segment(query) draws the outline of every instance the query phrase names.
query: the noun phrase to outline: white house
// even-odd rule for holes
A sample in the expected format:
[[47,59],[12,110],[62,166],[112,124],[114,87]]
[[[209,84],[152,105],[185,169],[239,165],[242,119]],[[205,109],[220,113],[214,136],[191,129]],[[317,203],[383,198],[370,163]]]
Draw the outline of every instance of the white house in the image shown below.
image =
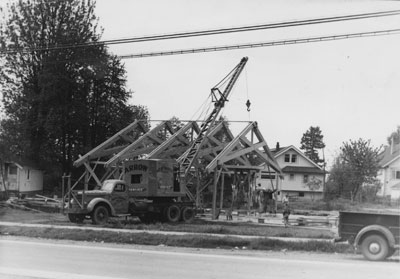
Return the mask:
[[2,166],[0,166],[3,170],[0,174],[0,192],[4,192],[6,191],[17,195],[21,194],[30,195],[43,192],[43,175],[42,171],[30,163],[14,162],[7,162]]
[[262,171],[258,176],[256,182],[259,187],[266,189],[270,188],[273,185],[278,187],[278,200],[282,199],[284,195],[288,194],[290,198],[303,199],[322,199],[324,190],[325,172],[322,168],[311,160],[306,155],[293,145],[280,148],[278,143],[276,148],[271,150],[278,164],[281,168],[283,173],[283,180],[277,181],[275,172]]
[[381,168],[379,172],[378,177],[382,185],[382,187],[378,195],[385,196],[389,196],[393,199],[400,199],[400,143],[396,144],[392,141],[391,145],[386,147],[384,151],[380,155],[380,166]]

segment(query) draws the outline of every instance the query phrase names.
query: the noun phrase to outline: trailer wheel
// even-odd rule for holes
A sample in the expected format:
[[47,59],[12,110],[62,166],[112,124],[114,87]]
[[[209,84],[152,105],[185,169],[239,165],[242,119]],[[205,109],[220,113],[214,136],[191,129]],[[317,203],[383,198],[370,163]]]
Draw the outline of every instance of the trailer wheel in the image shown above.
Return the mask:
[[108,209],[104,206],[103,205],[100,205],[96,206],[92,214],[92,222],[97,225],[103,225],[107,223],[109,217],[109,213]]
[[384,260],[388,255],[389,253],[389,246],[385,238],[381,236],[376,234],[373,234],[366,237],[363,240],[361,244],[361,251],[365,258],[369,260],[376,261]]
[[184,208],[183,208],[181,216],[182,220],[183,221],[187,223],[191,223],[194,219],[195,213],[193,209],[194,208],[186,207]]
[[180,208],[176,205],[172,205],[168,206],[165,212],[165,216],[167,221],[170,222],[178,222],[180,218]]
[[83,223],[84,219],[85,219],[85,215],[81,214],[75,214],[69,213],[68,216],[68,218],[71,222],[76,223]]

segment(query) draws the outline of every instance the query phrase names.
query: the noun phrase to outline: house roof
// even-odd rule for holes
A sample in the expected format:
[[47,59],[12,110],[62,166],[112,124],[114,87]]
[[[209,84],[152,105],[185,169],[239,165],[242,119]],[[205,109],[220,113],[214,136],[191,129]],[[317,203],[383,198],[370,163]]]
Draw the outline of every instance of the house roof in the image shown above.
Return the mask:
[[295,150],[295,151],[305,159],[311,163],[314,167],[320,169],[318,170],[323,171],[321,167],[317,164],[314,162],[309,158],[301,151],[297,148],[294,146],[292,145],[287,147],[281,148],[279,148],[279,151],[274,154],[275,159],[276,158],[281,155],[285,153],[287,151],[291,149]]
[[379,155],[381,159],[380,160],[380,166],[382,167],[386,167],[396,160],[400,158],[400,144],[394,144],[393,149],[393,153],[391,146],[386,146],[383,152]]
[[300,173],[317,174],[324,174],[324,171],[319,168],[313,167],[303,167],[291,166],[287,166],[283,168],[282,171],[286,173]]
[[14,158],[9,161],[8,161],[5,163],[15,164],[18,168],[23,169],[24,167],[33,169],[40,170],[40,168],[37,163],[34,162],[28,159],[24,158]]
[[392,186],[391,187],[392,190],[400,190],[400,182],[398,183],[397,183]]

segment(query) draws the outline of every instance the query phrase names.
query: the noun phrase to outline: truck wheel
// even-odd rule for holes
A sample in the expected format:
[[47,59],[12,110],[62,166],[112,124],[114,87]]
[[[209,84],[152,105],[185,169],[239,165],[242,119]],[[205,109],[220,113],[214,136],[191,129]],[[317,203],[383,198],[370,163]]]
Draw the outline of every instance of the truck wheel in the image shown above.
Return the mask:
[[84,219],[85,219],[85,215],[81,214],[75,214],[69,213],[68,216],[68,218],[71,222],[76,223],[83,223]]
[[99,205],[94,210],[92,214],[92,222],[95,224],[99,225],[103,225],[107,223],[109,216],[109,212],[107,208],[105,206]]
[[176,205],[172,205],[168,206],[165,212],[165,216],[167,221],[170,222],[178,222],[180,218],[180,208]]
[[191,223],[194,219],[195,213],[193,209],[194,208],[186,207],[184,208],[183,208],[181,216],[182,220],[183,221],[187,223]]
[[361,251],[365,258],[369,260],[376,261],[384,260],[388,255],[389,253],[389,247],[387,242],[385,238],[379,235],[375,234],[367,236],[362,242],[361,245]]

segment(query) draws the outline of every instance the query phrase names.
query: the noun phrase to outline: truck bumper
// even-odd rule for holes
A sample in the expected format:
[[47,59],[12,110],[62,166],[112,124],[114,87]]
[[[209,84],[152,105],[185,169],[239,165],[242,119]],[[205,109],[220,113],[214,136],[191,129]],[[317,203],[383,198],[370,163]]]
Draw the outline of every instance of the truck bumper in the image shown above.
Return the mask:
[[332,242],[336,243],[340,242],[344,242],[342,238],[338,237],[339,238],[334,238],[334,241]]

